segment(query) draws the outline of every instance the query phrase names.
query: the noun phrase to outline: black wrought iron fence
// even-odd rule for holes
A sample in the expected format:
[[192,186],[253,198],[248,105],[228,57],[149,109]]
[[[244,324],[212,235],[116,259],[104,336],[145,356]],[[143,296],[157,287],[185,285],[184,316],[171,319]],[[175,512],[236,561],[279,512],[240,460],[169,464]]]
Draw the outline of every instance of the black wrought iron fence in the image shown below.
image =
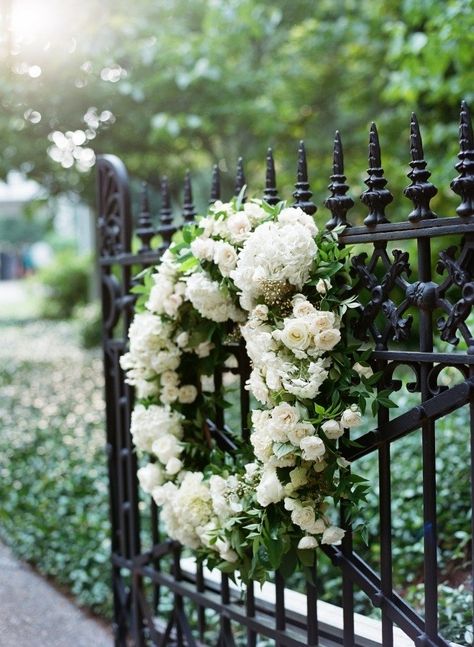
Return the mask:
[[[377,454],[378,464],[380,559],[375,570],[355,551],[349,525],[341,547],[321,547],[342,575],[341,608],[318,601],[318,572],[314,567],[314,583],[307,582],[301,592],[293,592],[280,573],[261,592],[251,583],[243,593],[231,585],[227,576],[206,571],[203,566],[181,556],[180,546],[160,534],[158,511],[153,503],[146,513],[137,488],[137,462],[129,431],[133,395],[120,367],[119,358],[126,348],[128,328],[133,314],[134,298],[130,291],[137,270],[156,264],[175,232],[167,178],[162,179],[160,225],[154,228],[145,190],[134,230],[126,168],[118,158],[105,155],[98,160],[99,245],[103,311],[103,341],[106,389],[108,462],[109,460],[115,645],[243,645],[272,644],[291,647],[307,645],[385,645],[448,646],[438,629],[438,564],[436,439],[438,420],[467,405],[472,432],[474,407],[474,340],[469,319],[474,299],[474,141],[468,106],[462,103],[457,174],[450,187],[462,199],[454,215],[435,215],[429,204],[437,190],[430,181],[416,116],[411,117],[410,184],[403,194],[414,204],[405,222],[390,223],[385,210],[393,198],[386,186],[376,125],[370,127],[368,185],[360,199],[369,211],[362,226],[350,226],[346,216],[354,204],[345,178],[341,137],[336,133],[329,197],[323,202],[331,214],[326,226],[346,225],[340,244],[356,244],[364,249],[351,258],[356,290],[362,306],[353,323],[354,336],[371,344],[375,368],[383,373],[381,388],[395,391],[401,387],[393,373],[403,365],[415,375],[409,390],[418,395],[418,403],[403,413],[381,408],[371,430],[358,437],[358,446],[344,450],[346,458],[355,463],[366,455]],[[402,437],[420,430],[423,461],[424,611],[417,614],[393,587],[391,447]],[[304,143],[299,144],[294,203],[310,214],[316,213],[308,180]],[[250,371],[242,344],[229,348],[237,358],[243,431],[250,403],[244,385]],[[380,622],[366,619],[353,611],[355,586],[380,612]],[[262,198],[275,205],[279,200],[271,150],[266,157],[266,183]],[[183,222],[191,222],[195,215],[189,173],[184,180]],[[448,388],[439,383],[439,375],[449,366],[461,372],[463,381]],[[219,169],[214,167],[211,184],[211,202],[220,198]],[[213,422],[215,433],[225,436],[225,411],[221,411]],[[238,162],[236,194],[245,183],[242,159]],[[449,240],[449,246],[434,256],[433,239]],[[140,241],[138,252],[132,251],[132,234]],[[157,233],[161,241],[156,249],[151,243]],[[146,549],[141,548],[144,531],[148,536]],[[419,320],[418,333],[413,330],[413,318]],[[410,241],[414,254],[402,248]],[[215,638],[210,638],[209,625],[215,628]],[[471,504],[474,493],[472,477],[470,487]],[[222,371],[214,377],[219,385]]]

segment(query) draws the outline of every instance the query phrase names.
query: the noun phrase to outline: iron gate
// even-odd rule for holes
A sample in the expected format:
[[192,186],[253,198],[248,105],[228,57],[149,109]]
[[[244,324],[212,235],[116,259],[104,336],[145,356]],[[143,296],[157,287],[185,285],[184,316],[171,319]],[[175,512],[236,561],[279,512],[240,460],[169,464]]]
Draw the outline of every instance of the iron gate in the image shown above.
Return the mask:
[[[329,645],[391,645],[444,646],[451,644],[438,633],[436,462],[436,420],[465,405],[469,408],[472,431],[474,407],[474,338],[467,322],[474,300],[474,143],[469,111],[464,102],[461,111],[458,174],[450,186],[462,199],[455,216],[438,217],[429,206],[437,190],[430,182],[417,120],[411,117],[409,186],[404,193],[414,206],[405,222],[390,223],[384,211],[392,199],[382,167],[378,135],[374,123],[370,130],[367,188],[360,198],[369,211],[362,226],[348,226],[340,239],[343,244],[355,244],[366,250],[352,257],[355,288],[363,305],[352,325],[355,337],[371,342],[375,369],[383,372],[381,388],[400,389],[393,373],[402,365],[415,375],[409,389],[418,395],[418,403],[403,413],[380,409],[372,429],[358,438],[358,446],[344,450],[346,458],[354,462],[374,452],[378,456],[380,563],[376,571],[354,550],[350,531],[340,547],[322,547],[342,575],[342,610],[317,601],[317,586],[308,582],[304,593],[292,594],[280,573],[264,596],[251,583],[243,596],[231,586],[227,576],[208,572],[200,565],[181,557],[179,545],[159,533],[159,512],[154,504],[140,500],[136,477],[137,461],[128,431],[133,398],[118,362],[127,345],[127,332],[133,313],[134,297],[130,292],[137,270],[156,264],[175,232],[167,178],[162,179],[160,225],[154,229],[146,191],[134,227],[126,169],[118,157],[104,156],[98,160],[99,245],[103,311],[103,342],[106,386],[107,441],[110,488],[115,645],[206,645],[207,625],[214,622],[217,632],[214,644],[227,647],[237,643],[253,646],[265,639],[278,646]],[[391,447],[399,439],[420,429],[423,461],[424,569],[425,613],[417,614],[394,589],[392,548]],[[332,215],[325,227],[347,224],[346,214],[354,206],[344,174],[342,143],[338,132],[335,137],[333,171],[325,204]],[[294,203],[312,215],[316,211],[308,181],[304,143],[299,144]],[[364,627],[354,609],[354,586],[363,592],[380,611],[379,635]],[[244,386],[250,368],[243,346],[230,348],[239,364],[242,430],[250,404]],[[273,205],[279,200],[271,150],[266,158],[266,183],[263,197]],[[189,173],[184,182],[183,220],[190,223],[195,215]],[[462,381],[449,388],[438,383],[439,375],[449,366],[462,373]],[[211,202],[220,198],[219,169],[213,168]],[[241,158],[236,176],[236,194],[246,182]],[[225,416],[222,410],[214,421],[216,433],[225,434]],[[413,313],[420,323],[418,340],[413,328]],[[138,251],[132,251],[132,234],[140,241]],[[156,233],[162,238],[158,248],[150,246]],[[443,251],[432,252],[439,238]],[[454,351],[460,338],[462,349]],[[189,621],[192,606],[195,620]],[[214,377],[220,384],[222,372]],[[146,535],[147,549],[141,548]]]

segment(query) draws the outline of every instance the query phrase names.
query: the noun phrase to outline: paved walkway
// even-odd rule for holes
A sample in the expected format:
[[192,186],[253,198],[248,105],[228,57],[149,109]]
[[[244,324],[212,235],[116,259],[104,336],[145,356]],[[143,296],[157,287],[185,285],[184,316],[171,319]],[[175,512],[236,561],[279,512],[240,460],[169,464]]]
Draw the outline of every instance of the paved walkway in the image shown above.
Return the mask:
[[67,598],[60,593],[28,566],[18,561],[7,547],[0,545],[0,647],[113,647],[112,634],[101,624],[87,616]]

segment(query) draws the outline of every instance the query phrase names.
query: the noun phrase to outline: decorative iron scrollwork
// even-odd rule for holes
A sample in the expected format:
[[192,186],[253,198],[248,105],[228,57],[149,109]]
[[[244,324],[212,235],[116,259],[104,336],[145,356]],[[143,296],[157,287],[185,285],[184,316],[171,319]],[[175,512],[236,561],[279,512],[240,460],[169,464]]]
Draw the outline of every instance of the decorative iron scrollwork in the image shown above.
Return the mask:
[[446,299],[442,302],[450,309],[447,317],[440,317],[437,322],[437,326],[442,340],[454,345],[459,343],[458,331],[463,325],[471,311],[474,303],[474,278],[472,274],[472,263],[474,256],[472,248],[469,244],[462,252],[458,260],[456,260],[456,256],[457,246],[452,246],[447,249],[440,252],[437,267],[438,274],[441,274],[446,271],[450,279],[449,284],[458,286],[461,290],[461,296],[452,307]]
[[393,339],[397,341],[406,340],[409,336],[413,317],[404,318],[400,316],[399,309],[389,296],[402,274],[410,275],[409,254],[400,250],[393,250],[394,261],[389,267],[381,283],[366,264],[367,254],[363,253],[352,258],[352,276],[358,276],[363,286],[371,292],[371,299],[364,307],[359,317],[353,321],[353,329],[357,339],[368,340],[368,330],[373,325],[378,312],[383,312],[393,331]]

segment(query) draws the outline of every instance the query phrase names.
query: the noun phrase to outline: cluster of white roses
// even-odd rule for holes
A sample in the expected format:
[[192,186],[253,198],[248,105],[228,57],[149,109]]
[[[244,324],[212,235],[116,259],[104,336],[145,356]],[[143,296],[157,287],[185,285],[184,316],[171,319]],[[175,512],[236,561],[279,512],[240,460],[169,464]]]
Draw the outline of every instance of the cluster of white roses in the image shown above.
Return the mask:
[[[154,457],[154,461],[141,468],[138,473],[141,486],[160,506],[169,536],[192,549],[204,547],[217,552],[224,561],[235,562],[238,556],[220,531],[242,512],[242,498],[250,493],[262,508],[281,502],[290,514],[292,523],[304,532],[298,548],[311,549],[320,543],[338,544],[345,532],[331,523],[326,513],[324,497],[307,493],[326,468],[329,444],[361,421],[360,411],[354,404],[337,417],[325,420],[318,429],[309,420],[309,413],[301,401],[315,399],[329,374],[331,359],[327,355],[341,340],[341,317],[331,311],[316,308],[301,292],[311,275],[319,252],[314,239],[318,231],[313,219],[299,208],[282,208],[274,219],[259,201],[248,202],[240,208],[218,201],[211,208],[208,216],[199,221],[200,234],[190,243],[190,251],[199,263],[187,271],[180,271],[179,253],[166,252],[153,280],[144,312],[136,315],[129,332],[131,350],[120,359],[129,383],[135,386],[138,397],[158,404],[137,405],[132,416],[131,431],[135,445],[141,451]],[[256,460],[246,465],[244,475],[204,477],[202,472],[186,468],[184,459],[183,416],[173,407],[193,403],[199,393],[193,384],[180,384],[179,367],[183,353],[193,353],[199,358],[208,356],[213,346],[208,340],[191,347],[189,333],[178,325],[180,309],[186,303],[191,304],[201,317],[219,323],[230,321],[239,324],[253,369],[246,387],[266,409],[253,411],[251,442]],[[319,279],[315,287],[322,299],[332,286],[329,279]],[[289,468],[289,482],[280,482],[278,468]],[[342,470],[349,464],[340,457],[336,460]],[[229,290],[229,284],[238,296],[238,305]],[[282,401],[282,394],[286,394],[295,404]],[[277,318],[274,314],[283,303],[285,308]]]

